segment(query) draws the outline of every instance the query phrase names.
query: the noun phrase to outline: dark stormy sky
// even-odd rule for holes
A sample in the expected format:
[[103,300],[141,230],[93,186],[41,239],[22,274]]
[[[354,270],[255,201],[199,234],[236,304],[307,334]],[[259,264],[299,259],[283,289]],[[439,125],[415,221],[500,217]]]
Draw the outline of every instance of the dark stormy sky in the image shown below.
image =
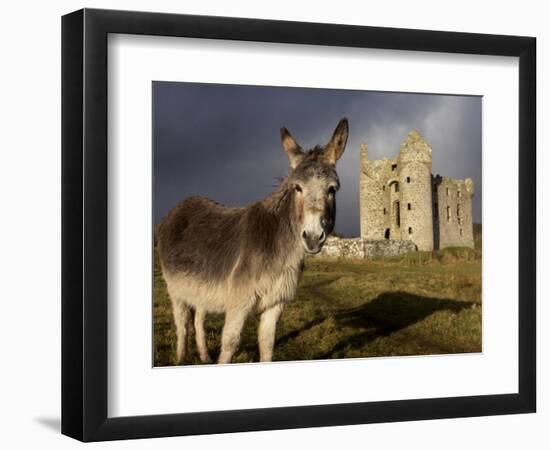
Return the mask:
[[245,86],[171,82],[153,82],[154,170],[154,219],[156,224],[179,200],[192,195],[201,195],[230,206],[242,206],[265,197],[274,189],[276,177],[288,174],[288,161],[280,142],[279,128],[285,125],[304,149],[326,143],[340,118],[348,117],[350,126],[350,134],[345,152],[337,167],[342,187],[337,195],[337,211],[336,230],[348,236],[359,236],[358,184],[359,180],[359,147],[362,142],[368,143],[369,159],[397,156],[400,144],[410,130],[417,129],[433,149],[433,173],[458,178],[472,177],[475,183],[474,222],[481,222],[481,97],[322,89]]

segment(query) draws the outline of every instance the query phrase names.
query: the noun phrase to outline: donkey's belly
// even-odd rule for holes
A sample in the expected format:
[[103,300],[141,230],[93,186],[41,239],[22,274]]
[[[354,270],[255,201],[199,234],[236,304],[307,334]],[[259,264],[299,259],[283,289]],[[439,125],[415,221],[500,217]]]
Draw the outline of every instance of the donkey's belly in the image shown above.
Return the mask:
[[209,312],[217,312],[221,313],[230,309],[233,300],[228,292],[226,283],[214,282],[205,282],[191,275],[180,273],[164,276],[169,294],[173,301],[182,302],[195,308],[203,309]]
[[299,270],[293,269],[285,270],[278,274],[266,274],[258,278],[245,280],[225,279],[218,281],[203,281],[199,278],[185,273],[165,274],[165,279],[170,297],[174,301],[181,301],[195,308],[203,309],[209,312],[224,312],[237,309],[250,309],[254,307],[261,311],[268,309],[276,304],[289,301],[294,297],[299,279]]

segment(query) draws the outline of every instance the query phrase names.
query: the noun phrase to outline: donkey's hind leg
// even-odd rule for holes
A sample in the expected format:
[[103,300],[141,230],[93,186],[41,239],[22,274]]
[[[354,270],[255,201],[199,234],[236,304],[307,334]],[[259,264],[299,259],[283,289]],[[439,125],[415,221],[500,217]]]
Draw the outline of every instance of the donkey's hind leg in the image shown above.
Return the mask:
[[176,329],[177,338],[176,359],[178,365],[184,364],[186,356],[190,317],[191,311],[188,305],[183,302],[184,301],[173,300],[173,312]]
[[196,308],[195,313],[194,321],[195,335],[196,343],[200,359],[204,363],[210,363],[211,360],[208,353],[204,328],[204,324],[206,313],[204,309]]

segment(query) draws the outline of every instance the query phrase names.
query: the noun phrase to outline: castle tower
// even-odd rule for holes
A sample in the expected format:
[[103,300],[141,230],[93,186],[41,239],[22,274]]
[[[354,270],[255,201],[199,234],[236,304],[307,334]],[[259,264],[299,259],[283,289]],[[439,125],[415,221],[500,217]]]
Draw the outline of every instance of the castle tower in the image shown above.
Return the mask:
[[367,239],[400,239],[400,236],[392,235],[391,230],[391,189],[390,182],[392,170],[396,163],[396,159],[368,160],[368,150],[366,144],[362,144],[360,156],[360,221],[361,237]]
[[399,206],[401,210],[400,218],[401,238],[412,240],[420,250],[430,251],[434,249],[432,198],[432,150],[426,142],[417,131],[413,130],[408,135],[405,141],[401,144],[398,162],[399,181],[401,197]]
[[437,226],[438,236],[436,234],[436,248],[443,248],[453,246],[467,247],[474,248],[472,206],[472,200],[474,193],[474,184],[472,179],[468,178],[461,180],[438,176],[434,177],[434,202],[434,225]]
[[368,239],[412,240],[419,250],[433,250],[433,223],[431,191],[431,170],[432,164],[431,149],[417,131],[412,131],[401,145],[399,157],[393,159],[373,160],[368,159],[367,145],[363,144],[361,148],[360,197],[361,237]]

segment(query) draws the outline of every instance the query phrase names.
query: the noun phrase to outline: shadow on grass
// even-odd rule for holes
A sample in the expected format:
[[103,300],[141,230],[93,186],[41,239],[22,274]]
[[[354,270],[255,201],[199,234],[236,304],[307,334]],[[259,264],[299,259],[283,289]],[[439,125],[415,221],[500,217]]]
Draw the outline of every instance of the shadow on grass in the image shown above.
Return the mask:
[[304,332],[310,329],[319,324],[323,323],[327,318],[325,317],[319,317],[309,321],[305,323],[300,327],[289,332],[281,337],[277,338],[276,343],[277,346],[283,345],[292,340],[296,338]]
[[457,313],[464,309],[470,308],[474,303],[470,302],[420,296],[405,292],[387,292],[380,295],[373,300],[358,307],[338,312],[335,316],[337,325],[343,327],[351,327],[363,331],[339,342],[329,351],[317,356],[315,359],[329,359],[336,356],[336,353],[346,348],[357,349],[378,338],[387,336],[424,319],[436,312],[445,310]]

